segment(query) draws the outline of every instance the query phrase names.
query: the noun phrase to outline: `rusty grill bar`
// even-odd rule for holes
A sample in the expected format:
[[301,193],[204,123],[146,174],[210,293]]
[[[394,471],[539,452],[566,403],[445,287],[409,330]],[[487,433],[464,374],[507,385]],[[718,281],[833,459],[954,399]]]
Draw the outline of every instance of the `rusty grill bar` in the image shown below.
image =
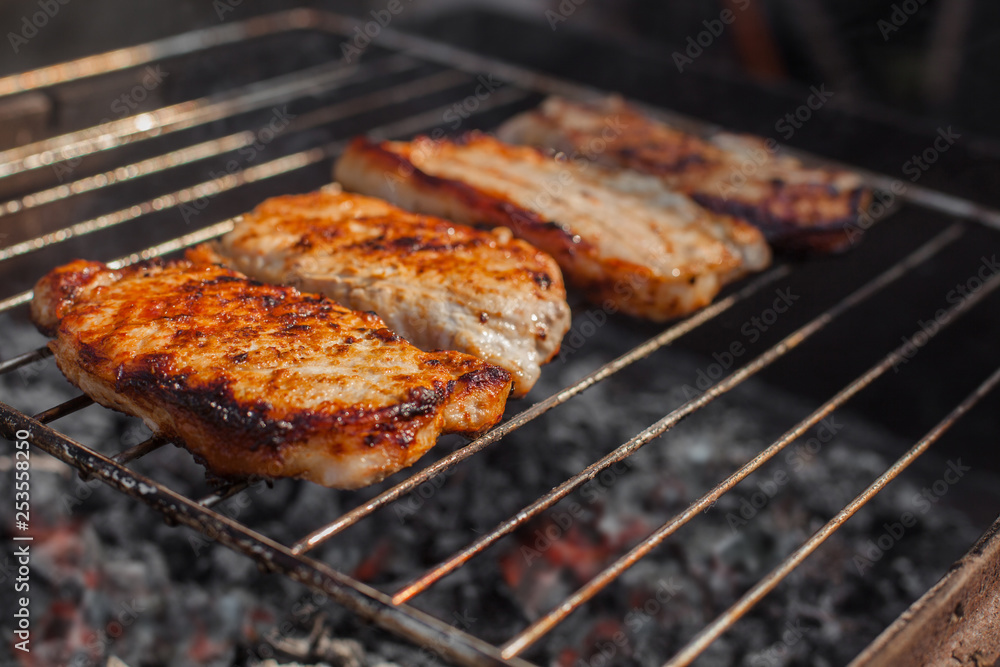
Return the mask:
[[[412,607],[408,602],[478,554],[613,465],[670,430],[676,424],[796,349],[843,314],[906,276],[963,236],[970,221],[1000,228],[1000,214],[948,195],[914,187],[905,196],[914,204],[961,219],[750,361],[524,508],[392,595],[372,588],[307,555],[317,546],[578,394],[706,324],[792,271],[788,265],[778,266],[545,399],[530,406],[480,437],[289,545],[281,544],[212,510],[215,505],[247,487],[248,483],[231,484],[199,499],[186,498],[127,466],[168,442],[155,436],[109,458],[47,426],[94,403],[81,395],[31,417],[0,403],[0,422],[7,437],[24,428],[36,447],[162,512],[167,519],[205,533],[270,569],[298,580],[379,625],[464,665],[530,664],[517,657],[681,527],[822,420],[879,379],[903,358],[906,344],[891,351],[749,461],[600,572],[567,599],[498,648]],[[495,111],[541,92],[580,97],[593,91],[386,29],[378,43],[392,52],[354,65],[336,63],[298,71],[236,89],[43,140],[0,153],[0,177],[41,169],[69,159],[110,151],[300,97],[384,75],[413,73],[429,64],[442,68],[411,80],[342,99],[298,115],[287,130],[290,134],[399,105],[399,118],[366,129],[379,137],[404,137],[438,125],[449,105],[411,114],[403,107],[415,97],[427,97],[476,82],[474,76],[488,71],[510,84],[492,94],[472,115]],[[0,97],[120,71],[165,59],[293,30],[316,30],[339,36],[351,35],[354,20],[304,9],[197,32],[0,79]],[[0,249],[0,262],[31,254],[105,229],[138,223],[146,216],[252,183],[268,180],[337,156],[347,136],[322,146],[301,150],[134,204]],[[776,586],[859,509],[945,433],[953,423],[1000,383],[999,368],[873,483],[665,664],[688,665]],[[256,133],[249,129],[189,145],[0,203],[0,226],[7,218],[82,194],[161,174],[251,145]],[[109,262],[115,268],[174,252],[231,231],[235,220],[226,219]],[[934,337],[1000,287],[1000,276],[994,275],[971,297],[951,307]],[[51,356],[45,347],[0,362],[0,375]],[[0,313],[23,307],[32,299],[30,290],[0,300]],[[868,175],[873,186],[890,182],[886,176]],[[691,126],[690,119],[669,116]]]

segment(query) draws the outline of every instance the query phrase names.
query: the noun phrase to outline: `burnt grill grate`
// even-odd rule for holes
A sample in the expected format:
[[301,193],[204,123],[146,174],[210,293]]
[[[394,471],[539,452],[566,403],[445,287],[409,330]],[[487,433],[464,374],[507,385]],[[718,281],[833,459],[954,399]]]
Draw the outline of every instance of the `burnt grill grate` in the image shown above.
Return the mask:
[[[0,176],[15,185],[1,189],[0,223],[13,231],[14,240],[0,250],[0,260],[10,276],[34,259],[26,278],[34,280],[65,254],[99,243],[86,237],[152,227],[164,212],[176,216],[204,200],[252,183],[269,184],[312,167],[317,175],[355,132],[367,132],[382,137],[403,137],[441,125],[460,94],[487,72],[505,84],[466,110],[469,121],[489,127],[491,115],[501,118],[551,92],[579,98],[594,91],[384,29],[375,46],[358,62],[330,61],[80,129],[0,152]],[[517,657],[654,548],[733,487],[903,360],[912,338],[883,357],[731,475],[695,501],[502,646],[490,645],[413,607],[407,603],[478,554],[680,422],[797,348],[848,311],[926,264],[978,222],[1000,229],[1000,214],[942,193],[912,186],[904,199],[956,222],[754,358],[524,508],[486,534],[393,593],[376,590],[309,556],[309,551],[555,407],[711,321],[794,270],[781,264],[554,394],[516,414],[486,433],[290,545],[280,544],[211,508],[247,486],[234,483],[202,498],[190,499],[131,469],[129,464],[167,443],[155,436],[109,458],[47,425],[92,404],[86,396],[77,397],[31,417],[0,403],[0,417],[7,438],[26,430],[35,446],[159,511],[170,520],[194,528],[260,563],[326,594],[364,618],[462,664],[530,664]],[[18,93],[49,94],[70,83],[119,74],[168,59],[203,55],[271,36],[310,30],[341,37],[350,36],[357,23],[331,14],[296,10],[223,26],[0,79],[0,101]],[[1000,382],[998,369],[856,498],[669,660],[668,665],[688,665],[780,582],[815,549]],[[188,183],[127,206],[36,235],[18,238],[19,229],[33,229],[35,210],[104,191],[116,204],[125,192],[159,192],[179,169]],[[281,156],[204,180],[204,161],[254,147],[269,120],[259,114],[277,104],[300,104],[281,136],[274,139]],[[174,252],[228,232],[234,225],[232,217],[195,229],[170,227],[154,245],[143,243],[109,263],[118,267]],[[950,307],[935,335],[1000,287],[1000,275],[993,275],[970,297]],[[23,352],[0,364],[1,375],[50,356],[47,348]],[[0,313],[26,307],[31,291],[19,291],[0,300]],[[61,166],[82,165],[85,175],[57,183],[51,181]],[[710,126],[656,110],[650,110],[703,133],[713,132]],[[315,143],[315,131],[332,125],[343,134]],[[875,174],[865,174],[872,187],[887,187],[892,179]]]

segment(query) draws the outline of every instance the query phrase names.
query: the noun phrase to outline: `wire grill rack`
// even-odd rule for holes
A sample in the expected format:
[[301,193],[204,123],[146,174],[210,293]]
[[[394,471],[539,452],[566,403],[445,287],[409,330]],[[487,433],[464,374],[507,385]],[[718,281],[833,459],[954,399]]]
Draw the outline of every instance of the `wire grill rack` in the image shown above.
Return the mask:
[[[16,291],[19,272],[32,282],[64,256],[89,247],[106,254],[121,243],[140,243],[109,263],[115,268],[177,251],[232,230],[232,217],[198,227],[203,202],[248,184],[289,189],[290,178],[309,173],[291,187],[318,185],[351,134],[362,132],[385,138],[403,137],[444,125],[457,99],[488,74],[504,84],[462,108],[465,120],[487,126],[551,92],[579,98],[595,91],[385,29],[359,61],[335,58],[262,79],[231,77],[227,88],[45,138],[0,153],[0,191],[7,200],[0,203],[0,222],[15,238],[0,250],[0,265],[16,287],[0,301],[0,314],[27,306],[31,291]],[[31,417],[0,403],[0,423],[8,439],[25,430],[33,445],[161,512],[172,521],[190,527],[326,595],[358,615],[464,665],[530,664],[519,656],[651,550],[834,411],[906,359],[907,344],[928,344],[915,336],[889,352],[752,459],[601,571],[580,589],[501,646],[490,645],[408,604],[440,580],[604,471],[799,347],[847,312],[916,271],[963,236],[970,224],[1000,228],[1000,215],[977,204],[914,186],[904,198],[944,218],[958,219],[750,361],[540,497],[484,535],[390,594],[366,585],[309,556],[314,548],[585,390],[712,321],[791,272],[791,266],[780,265],[520,413],[294,543],[283,545],[212,509],[216,504],[247,487],[247,483],[231,484],[201,498],[187,498],[128,467],[130,463],[168,443],[155,437],[108,457],[50,427],[49,423],[89,406],[93,401],[82,395]],[[36,94],[89,85],[110,76],[185,57],[211,58],[219,49],[233,48],[275,35],[310,33],[349,38],[359,22],[323,12],[296,10],[204,30],[0,79],[0,102],[17,94]],[[886,485],[938,440],[954,423],[1000,383],[998,368],[867,488],[664,664],[688,665]],[[71,204],[81,195],[107,192],[113,201],[153,193],[124,207],[47,231],[44,222],[78,215],[36,217],[37,209]],[[969,297],[949,307],[938,331],[918,334],[934,337],[1000,287],[1000,275],[994,275]],[[208,161],[231,155],[250,155],[272,140],[281,155],[265,161],[249,160],[203,179]],[[0,363],[0,375],[49,356],[46,348],[26,351]],[[706,134],[715,128],[653,108],[652,112]],[[872,187],[889,187],[889,177],[865,173]],[[316,142],[315,130],[332,126],[339,135]],[[295,104],[297,111],[280,114],[277,105]],[[184,218],[185,228],[157,223]],[[78,164],[87,175],[72,178]],[[123,234],[142,225],[143,234]]]

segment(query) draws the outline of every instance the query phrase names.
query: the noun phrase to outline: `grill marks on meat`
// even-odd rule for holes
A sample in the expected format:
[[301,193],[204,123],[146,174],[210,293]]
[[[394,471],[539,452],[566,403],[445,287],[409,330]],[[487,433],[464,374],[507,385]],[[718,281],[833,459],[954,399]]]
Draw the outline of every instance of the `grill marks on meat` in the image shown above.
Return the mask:
[[484,135],[471,134],[456,142],[419,138],[411,142],[385,142],[376,144],[362,138],[353,141],[336,166],[336,178],[348,188],[387,199],[402,207],[467,223],[507,227],[520,237],[555,257],[568,281],[583,290],[596,303],[637,316],[661,320],[681,315],[708,304],[726,282],[770,263],[770,252],[759,230],[743,222],[705,210],[683,195],[668,191],[657,178],[558,159],[532,148],[508,145]]
[[773,155],[775,145],[747,135],[721,134],[707,141],[650,118],[614,96],[585,104],[552,96],[537,109],[514,117],[502,126],[498,136],[513,143],[541,146],[592,159],[605,166],[628,169],[660,178],[666,186],[685,193],[708,209],[742,218],[762,229],[770,242],[785,250],[831,252],[845,249],[850,243],[845,229],[871,201],[871,193],[856,174],[842,171],[806,168],[797,158]]
[[377,316],[348,310],[325,298],[286,287],[266,285],[220,266],[196,266],[186,261],[142,263],[116,272],[99,263],[79,260],[49,272],[36,286],[31,316],[40,330],[55,338],[49,343],[58,365],[68,379],[101,404],[141,418],[157,433],[181,442],[219,477],[263,476],[304,478],[331,487],[354,488],[376,482],[417,460],[443,432],[478,433],[495,424],[502,415],[511,382],[508,372],[460,352],[423,353],[389,331]]
[[262,281],[292,285],[305,291],[319,292],[350,308],[376,312],[392,330],[423,350],[450,349],[472,354],[509,371],[514,378],[514,396],[526,394],[538,379],[541,365],[554,357],[571,322],[560,269],[550,256],[513,237],[507,228],[487,232],[433,217],[414,215],[377,199],[328,188],[321,192],[271,198],[240,220],[234,230],[216,243],[189,250],[189,259],[223,263]]

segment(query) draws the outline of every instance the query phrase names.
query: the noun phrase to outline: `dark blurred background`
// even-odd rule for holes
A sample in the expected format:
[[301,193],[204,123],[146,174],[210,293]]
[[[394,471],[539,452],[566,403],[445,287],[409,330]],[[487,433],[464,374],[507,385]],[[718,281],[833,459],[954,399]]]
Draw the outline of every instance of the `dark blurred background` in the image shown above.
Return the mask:
[[[674,50],[683,53],[689,41],[727,9],[740,17],[685,70],[697,76],[748,79],[773,87],[824,82],[837,95],[838,103],[857,102],[876,114],[900,111],[928,118],[941,118],[988,137],[998,137],[995,119],[1000,108],[996,87],[1000,72],[1000,5],[990,0],[707,0],[665,3],[648,0],[475,0],[400,0],[405,9],[396,19],[398,29],[433,32],[439,37],[468,42],[476,33],[474,25],[504,14],[514,21],[546,28],[532,38],[511,34],[507,41],[523,53],[548,51],[544,33],[568,32],[590,37],[669,64]],[[303,0],[299,2],[228,0],[177,0],[167,3],[150,0],[6,0],[0,8],[0,20],[6,36],[0,71],[9,73],[232,20],[296,6],[313,6],[360,17],[385,8],[389,1]],[[23,34],[25,18],[45,9],[45,5],[58,6],[59,16],[14,53],[11,34]],[[457,30],[459,17],[464,16],[464,28]]]

